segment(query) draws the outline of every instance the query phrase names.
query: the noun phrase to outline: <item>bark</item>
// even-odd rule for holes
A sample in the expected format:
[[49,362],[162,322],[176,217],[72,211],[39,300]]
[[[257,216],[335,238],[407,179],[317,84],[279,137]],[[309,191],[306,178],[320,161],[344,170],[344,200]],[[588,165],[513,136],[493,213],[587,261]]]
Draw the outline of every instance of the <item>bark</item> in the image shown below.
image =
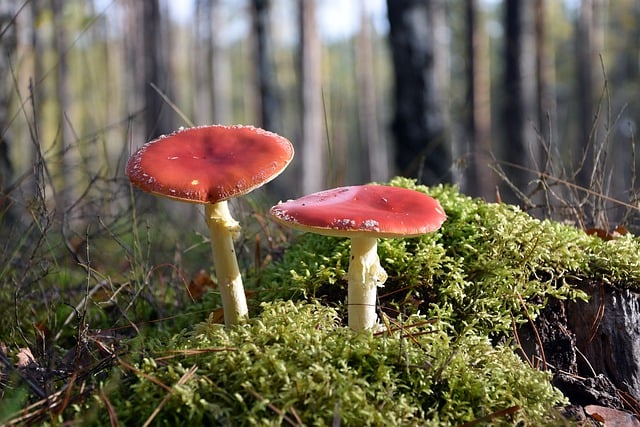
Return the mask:
[[64,1],[60,0],[52,0],[51,5],[54,18],[55,38],[55,46],[57,57],[57,64],[55,76],[56,80],[56,100],[58,112],[57,122],[56,155],[56,163],[60,166],[56,180],[56,203],[57,213],[62,214],[72,203],[80,181],[75,179],[77,173],[80,166],[77,162],[77,147],[74,143],[74,138],[69,115],[71,95],[69,78],[67,30],[68,24],[65,19]]
[[194,120],[196,124],[201,125],[210,124],[213,114],[213,105],[212,101],[213,97],[211,82],[213,81],[213,41],[212,0],[197,0],[195,4],[194,29],[194,53],[193,57],[194,91],[193,95],[194,105]]
[[366,8],[366,0],[360,0],[360,30],[357,36],[356,47],[356,74],[358,86],[358,105],[360,136],[363,153],[367,153],[368,163],[368,176],[365,180],[381,182],[387,181],[390,177],[388,148],[383,136],[383,132],[379,125],[378,106],[378,94],[376,90],[375,69],[373,49],[371,18]]
[[387,4],[394,75],[395,114],[392,125],[396,151],[395,156],[395,163],[399,173],[406,176],[417,178],[420,183],[432,184],[444,181],[451,181],[451,148],[438,86],[438,78],[435,49],[439,48],[434,41],[434,31],[431,18],[436,3],[422,0],[388,0]]
[[212,27],[212,52],[211,56],[213,73],[212,84],[212,96],[213,102],[212,119],[215,124],[232,124],[233,118],[231,103],[232,74],[231,65],[228,49],[225,45],[222,36],[226,23],[222,5],[220,0],[210,0],[213,2],[211,23]]
[[132,136],[136,144],[141,144],[148,140],[153,139],[173,129],[166,117],[162,115],[165,103],[157,90],[153,88],[152,83],[167,94],[168,88],[166,73],[167,67],[163,65],[162,49],[168,49],[169,45],[164,43],[161,50],[162,36],[161,14],[159,0],[153,0],[139,1],[131,0],[127,2],[126,20],[126,51],[128,69],[125,75],[129,76],[129,109],[131,114],[142,114],[142,121],[140,129],[134,129]]
[[[532,2],[524,2],[517,0],[505,0],[505,43],[504,100],[503,111],[505,159],[507,163],[507,177],[516,190],[514,194],[506,186],[502,197],[506,201],[515,203],[519,201],[528,204],[529,200],[522,200],[522,196],[526,197],[531,191],[531,183],[539,166],[540,146],[535,130],[538,123],[536,93],[535,37]],[[522,193],[519,197],[518,192]]]
[[17,10],[13,2],[6,0],[0,0],[0,118],[0,219],[7,220],[13,219],[8,208],[10,205],[8,192],[13,180],[13,169],[9,149],[11,142],[8,130],[10,117],[9,116],[9,103],[11,98],[13,82],[11,76],[11,64],[14,58],[14,54],[17,46],[15,18]]
[[579,361],[580,372],[586,372],[593,370],[597,374],[602,374],[608,377],[616,387],[630,394],[636,399],[640,399],[640,294],[627,289],[617,289],[603,283],[590,283],[582,287],[590,296],[589,302],[571,303],[568,309],[568,326],[576,334],[576,346],[585,357]]
[[488,37],[484,30],[483,20],[478,5],[478,0],[467,0],[466,5],[467,67],[466,71],[469,109],[467,119],[467,129],[469,145],[468,160],[468,168],[465,178],[465,191],[471,195],[488,198],[494,193],[496,182],[494,173],[489,168],[492,150],[491,143],[491,111]]
[[[604,183],[598,180],[603,176],[597,169],[603,166],[594,162],[604,137],[602,127],[606,119],[603,112],[596,116],[598,97],[603,87],[604,82],[601,70],[599,54],[603,53],[603,0],[581,0],[576,32],[577,71],[576,80],[577,84],[578,118],[578,145],[573,152],[583,155],[578,159],[577,170],[577,183],[585,188],[595,191],[604,191]],[[587,218],[593,218],[595,211],[592,206],[587,206],[584,213]],[[596,221],[595,226],[603,226]]]
[[259,94],[258,105],[258,112],[257,116],[260,120],[259,126],[266,129],[277,133],[281,131],[280,104],[274,60],[274,53],[273,40],[271,30],[271,14],[272,0],[253,0],[252,16],[255,36],[254,57],[256,73],[257,93]]
[[[555,82],[554,54],[552,45],[547,28],[547,14],[548,0],[534,0],[535,18],[536,60],[536,83],[538,107],[538,128],[540,133],[540,137],[544,142],[547,147],[552,143],[552,138],[556,133],[556,120],[557,114],[554,94]],[[544,164],[547,160],[543,153],[541,160]]]
[[324,189],[325,181],[325,144],[323,134],[323,120],[321,66],[321,47],[316,20],[316,0],[299,0],[300,51],[299,58],[300,63],[301,119],[301,157],[302,193],[307,194]]
[[543,369],[549,369],[554,375],[553,383],[564,393],[573,406],[599,405],[611,408],[622,409],[640,399],[640,294],[632,290],[617,288],[602,282],[583,280],[576,286],[590,296],[588,301],[570,302],[551,300],[534,322],[535,331],[530,325],[523,326],[518,333],[520,343],[528,359],[533,361]]
[[11,78],[11,66],[17,45],[15,19],[16,7],[8,0],[0,0],[0,113],[0,192],[11,182],[12,168],[8,150],[9,142],[8,130],[9,122],[9,103],[11,98],[13,82]]

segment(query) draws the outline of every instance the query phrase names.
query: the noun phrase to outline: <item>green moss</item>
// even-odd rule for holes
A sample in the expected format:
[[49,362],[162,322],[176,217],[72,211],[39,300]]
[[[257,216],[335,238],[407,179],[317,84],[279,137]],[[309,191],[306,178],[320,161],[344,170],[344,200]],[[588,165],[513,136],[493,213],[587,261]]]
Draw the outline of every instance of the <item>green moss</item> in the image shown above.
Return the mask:
[[[343,425],[454,425],[470,421],[511,424],[543,425],[553,422],[555,406],[565,403],[561,393],[551,386],[550,374],[533,369],[519,358],[509,338],[514,325],[536,316],[549,299],[586,297],[574,286],[584,279],[597,279],[619,286],[640,286],[640,240],[629,235],[606,243],[571,226],[533,218],[510,205],[488,203],[461,195],[453,186],[427,188],[398,177],[390,183],[426,192],[439,199],[449,218],[439,231],[419,238],[379,240],[379,256],[390,277],[379,293],[381,304],[395,330],[379,335],[357,334],[344,326],[345,273],[349,257],[349,241],[310,234],[295,236],[281,259],[249,277],[247,283],[257,290],[250,322],[231,330],[207,321],[164,341],[145,339],[140,358],[129,361],[138,369],[104,386],[121,424],[134,424],[155,416],[154,425],[277,425],[285,424],[330,425],[335,418]],[[94,424],[108,423],[103,399],[93,401]]]
[[[535,316],[550,298],[568,298],[585,297],[573,285],[582,279],[594,278],[622,286],[638,287],[640,283],[640,240],[629,235],[607,242],[589,235],[574,227],[551,221],[535,219],[512,205],[488,203],[462,195],[452,186],[423,187],[406,178],[396,178],[389,184],[410,188],[427,193],[438,199],[447,213],[447,220],[438,232],[411,239],[379,239],[379,253],[382,265],[390,276],[384,288],[378,289],[382,304],[408,314],[417,310],[428,317],[437,317],[451,323],[458,332],[471,328],[483,335],[501,334],[512,329],[513,322],[525,322],[528,316]],[[348,239],[334,239],[312,234],[299,235],[286,251],[282,260],[269,266],[257,279],[264,299],[316,297],[342,305],[347,284],[342,279],[347,268],[349,244]]]
[[[240,327],[229,330],[218,324],[206,323],[198,325],[192,333],[177,336],[169,343],[154,343],[155,352],[140,362],[136,381],[127,397],[125,407],[118,411],[119,421],[125,425],[147,419],[163,400],[167,398],[156,417],[157,425],[280,425],[298,417],[307,425],[329,425],[337,418],[344,425],[386,425],[391,419],[395,425],[453,425],[477,419],[508,408],[515,408],[503,421],[524,420],[534,424],[546,421],[554,405],[563,402],[561,394],[550,386],[548,374],[529,368],[507,346],[494,346],[485,338],[472,335],[456,335],[445,322],[427,322],[420,315],[407,319],[402,330],[375,336],[369,333],[355,333],[339,324],[338,314],[334,309],[312,302],[277,301],[263,304],[261,316]],[[197,369],[188,381],[180,381],[192,366]],[[172,388],[173,394],[159,386],[158,381]]]

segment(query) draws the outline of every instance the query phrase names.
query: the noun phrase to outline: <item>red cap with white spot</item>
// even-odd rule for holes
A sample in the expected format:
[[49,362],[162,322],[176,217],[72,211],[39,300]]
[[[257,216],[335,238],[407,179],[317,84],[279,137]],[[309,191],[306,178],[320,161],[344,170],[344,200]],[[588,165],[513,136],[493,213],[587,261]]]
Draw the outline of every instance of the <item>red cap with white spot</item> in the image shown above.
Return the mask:
[[340,187],[304,196],[298,199],[282,202],[271,208],[270,213],[279,221],[295,229],[333,236],[348,237],[363,235],[391,238],[419,236],[437,230],[446,219],[446,215],[438,201],[423,193],[414,190],[397,187],[370,184],[357,186]]
[[290,142],[285,138],[273,133],[255,127],[238,125],[232,126],[213,125],[183,129],[145,144],[129,160],[126,167],[126,173],[133,184],[144,191],[192,203],[214,203],[247,193],[273,179],[281,173],[293,158],[294,151]]

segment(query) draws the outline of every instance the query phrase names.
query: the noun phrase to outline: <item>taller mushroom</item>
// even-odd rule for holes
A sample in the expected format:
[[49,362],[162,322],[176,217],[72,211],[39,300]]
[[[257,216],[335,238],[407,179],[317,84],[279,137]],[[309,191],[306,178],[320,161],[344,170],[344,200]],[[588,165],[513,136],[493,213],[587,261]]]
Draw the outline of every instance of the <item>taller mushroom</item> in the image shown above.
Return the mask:
[[359,185],[361,186],[340,187],[304,196],[298,199],[280,203],[270,209],[270,213],[280,222],[298,230],[339,237],[347,237],[351,239],[350,262],[347,275],[348,285],[348,325],[355,330],[372,329],[376,323],[376,289],[386,281],[387,275],[380,263],[377,253],[377,238],[415,237],[437,230],[446,219],[446,215],[438,201],[423,193],[413,190],[403,188],[379,185]]
[[186,202],[204,204],[206,221],[210,231],[218,288],[221,295],[226,326],[234,325],[248,315],[248,308],[234,248],[233,239],[240,229],[239,224],[230,214],[227,200],[248,193],[273,179],[283,171],[295,154],[292,145],[285,137],[251,126],[227,126],[215,125],[183,129],[145,144],[127,161],[126,173],[133,185],[146,192]]

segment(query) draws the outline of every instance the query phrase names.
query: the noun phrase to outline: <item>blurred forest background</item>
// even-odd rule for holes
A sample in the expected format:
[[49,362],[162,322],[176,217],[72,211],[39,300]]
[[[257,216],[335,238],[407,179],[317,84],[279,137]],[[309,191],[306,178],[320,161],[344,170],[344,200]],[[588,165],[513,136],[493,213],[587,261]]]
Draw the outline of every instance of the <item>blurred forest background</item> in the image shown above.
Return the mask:
[[570,217],[583,226],[607,227],[630,218],[624,216],[637,207],[635,133],[640,109],[640,4],[635,0],[518,1],[374,0],[0,0],[0,207],[5,221],[22,216],[34,198],[43,199],[56,214],[80,216],[97,211],[115,216],[131,201],[123,168],[129,154],[145,142],[186,125],[243,123],[263,127],[289,138],[296,148],[296,158],[289,169],[268,188],[272,199],[292,197],[334,186],[386,180],[399,173],[427,184],[455,182],[466,194],[517,203],[544,214]]

